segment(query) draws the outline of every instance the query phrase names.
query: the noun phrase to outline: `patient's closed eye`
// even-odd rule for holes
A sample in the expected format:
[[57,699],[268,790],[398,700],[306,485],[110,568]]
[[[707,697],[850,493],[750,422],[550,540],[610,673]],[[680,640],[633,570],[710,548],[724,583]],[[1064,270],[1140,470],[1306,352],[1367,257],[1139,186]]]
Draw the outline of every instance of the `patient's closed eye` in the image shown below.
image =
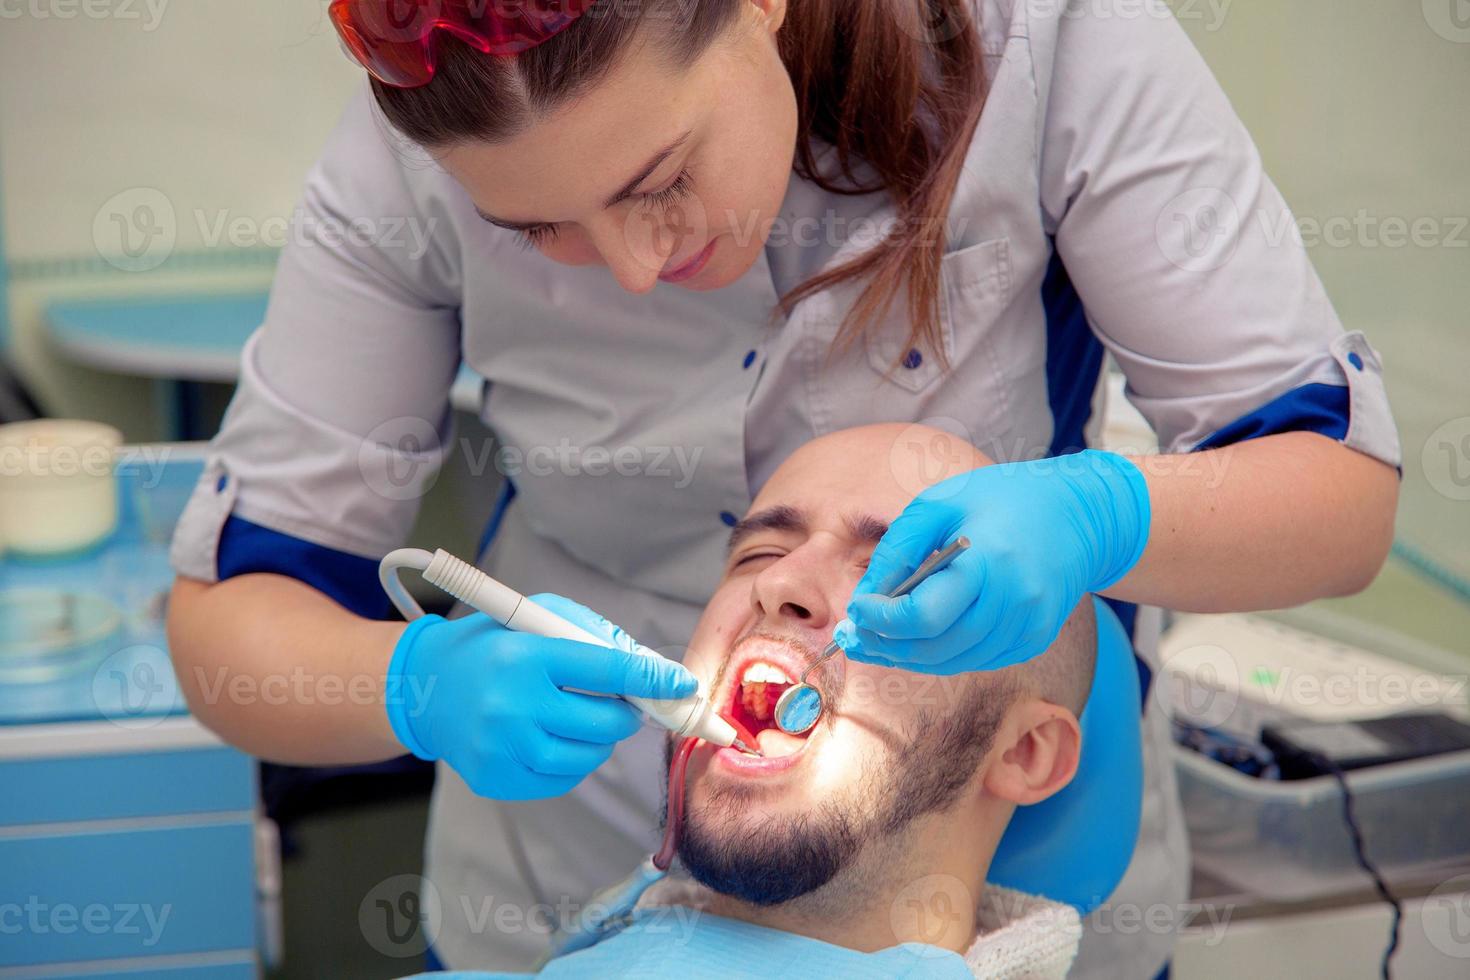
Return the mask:
[[739,556],[734,562],[734,566],[742,566],[754,561],[771,558],[780,558],[784,556],[782,552],[762,551],[747,554]]

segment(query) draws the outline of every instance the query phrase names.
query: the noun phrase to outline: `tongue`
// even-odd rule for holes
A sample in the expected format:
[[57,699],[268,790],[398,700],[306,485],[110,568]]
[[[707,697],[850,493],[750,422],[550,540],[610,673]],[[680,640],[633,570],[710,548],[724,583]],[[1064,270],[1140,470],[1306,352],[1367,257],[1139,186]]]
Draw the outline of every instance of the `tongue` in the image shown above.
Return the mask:
[[756,736],[759,749],[767,758],[773,758],[787,756],[793,754],[802,748],[805,740],[788,734],[774,727],[761,730]]

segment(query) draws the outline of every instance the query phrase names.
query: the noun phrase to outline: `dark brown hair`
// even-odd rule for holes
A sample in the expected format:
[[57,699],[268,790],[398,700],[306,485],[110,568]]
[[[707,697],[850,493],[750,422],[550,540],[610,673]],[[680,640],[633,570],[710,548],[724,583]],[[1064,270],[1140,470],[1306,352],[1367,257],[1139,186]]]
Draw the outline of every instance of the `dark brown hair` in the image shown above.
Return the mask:
[[[799,119],[794,169],[830,193],[857,194],[887,191],[896,206],[896,223],[881,243],[852,260],[800,283],[780,300],[785,314],[810,294],[847,282],[867,280],[836,339],[838,349],[863,336],[906,287],[911,333],[902,350],[918,345],[943,359],[939,298],[948,209],[984,101],[985,83],[978,33],[972,21],[970,0],[792,0],[776,41],[796,92]],[[595,5],[565,32],[513,58],[486,57],[447,35],[439,38],[437,75],[428,86],[400,90],[373,82],[375,97],[391,124],[410,139],[429,148],[474,140],[503,141],[604,78],[644,26],[674,64],[691,64],[736,21],[748,0],[609,0]],[[835,148],[834,164],[820,169],[814,139]],[[857,176],[864,164],[875,176],[865,183]]]

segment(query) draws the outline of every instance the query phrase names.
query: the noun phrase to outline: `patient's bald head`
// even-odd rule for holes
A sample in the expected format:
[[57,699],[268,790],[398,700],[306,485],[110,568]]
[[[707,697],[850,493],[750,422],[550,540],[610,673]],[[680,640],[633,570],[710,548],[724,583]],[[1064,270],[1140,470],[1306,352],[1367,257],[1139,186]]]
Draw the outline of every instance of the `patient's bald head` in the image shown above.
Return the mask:
[[[845,503],[875,519],[873,529],[879,535],[913,497],[933,485],[993,464],[994,460],[959,435],[924,423],[879,423],[840,430],[809,441],[789,456],[761,489],[744,521],[738,522],[731,540],[732,553],[741,542],[746,528],[767,522],[773,509],[836,508]],[[1013,691],[1041,698],[1080,714],[1092,685],[1095,656],[1095,626],[1091,601],[1080,602],[1049,649],[1028,663],[989,674],[990,679],[1004,676]]]
[[953,818],[960,836],[987,822],[976,815],[987,812],[1003,824],[1012,805],[1039,801],[1066,784],[1076,764],[1079,714],[1091,685],[1096,640],[1090,600],[1081,602],[1050,649],[1024,666],[943,678],[835,659],[831,668],[812,674],[829,709],[806,739],[775,730],[768,712],[777,694],[809,664],[829,639],[879,537],[916,494],[939,481],[991,464],[985,455],[953,434],[922,425],[872,425],[819,437],[797,451],[773,474],[733,533],[724,578],[701,618],[686,664],[712,684],[713,698],[753,732],[768,758],[761,763],[729,750],[698,752],[691,766],[684,857],[691,871],[712,887],[753,903],[782,903],[807,894],[830,893],[833,879],[885,849],[911,845],[916,821]]

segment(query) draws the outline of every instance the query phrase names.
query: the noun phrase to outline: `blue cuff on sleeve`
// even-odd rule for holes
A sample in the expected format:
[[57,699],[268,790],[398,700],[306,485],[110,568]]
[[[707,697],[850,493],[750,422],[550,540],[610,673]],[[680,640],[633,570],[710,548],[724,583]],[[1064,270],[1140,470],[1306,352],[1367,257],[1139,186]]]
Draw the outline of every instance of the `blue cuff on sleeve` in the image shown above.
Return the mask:
[[1252,439],[1285,432],[1302,431],[1315,432],[1336,440],[1344,439],[1348,431],[1350,416],[1350,393],[1348,387],[1314,382],[1291,390],[1263,406],[1221,428],[1197,445],[1196,450],[1219,448]]
[[221,580],[243,574],[264,572],[280,574],[299,580],[319,590],[353,613],[371,619],[385,619],[390,603],[380,584],[375,560],[325,547],[248,521],[232,514],[227,519],[220,533],[217,556],[217,576]]

